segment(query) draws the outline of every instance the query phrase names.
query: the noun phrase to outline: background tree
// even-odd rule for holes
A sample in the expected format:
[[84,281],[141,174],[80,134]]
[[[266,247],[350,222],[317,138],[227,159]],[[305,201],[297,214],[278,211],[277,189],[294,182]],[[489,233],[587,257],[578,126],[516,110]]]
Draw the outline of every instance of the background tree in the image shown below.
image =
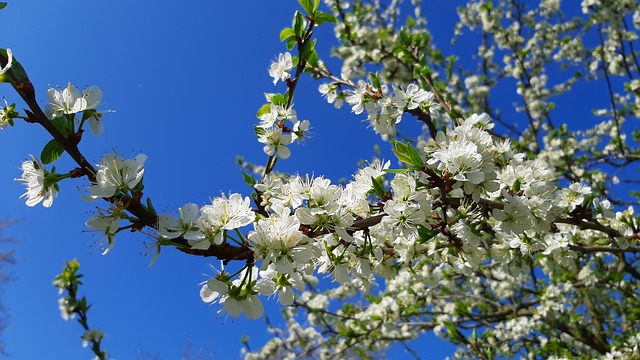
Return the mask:
[[[4,293],[4,284],[12,280],[11,272],[8,271],[7,267],[15,263],[14,249],[10,248],[6,248],[15,241],[10,237],[7,237],[2,233],[4,229],[15,223],[15,221],[9,220],[0,220],[0,244],[2,244],[2,248],[0,250],[0,283],[3,287],[0,287],[0,294]],[[4,305],[0,302],[0,335],[7,326],[8,320],[7,310]],[[0,341],[0,353],[5,353],[5,344],[2,338]]]
[[[402,16],[398,4],[330,2],[331,13],[318,10],[318,2],[299,1],[303,9],[280,35],[289,51],[281,53],[268,71],[282,92],[265,95],[267,103],[259,109],[255,133],[268,157],[263,167],[246,163],[245,181],[254,188],[252,209],[248,198],[235,193],[214,198],[211,205],[184,204],[178,217],[158,212],[143,192],[144,154],[128,160],[117,154],[107,154],[95,168],[78,149],[85,123],[95,133],[102,132],[101,91],[93,86],[80,91],[73,86],[49,91],[50,105],[41,110],[30,81],[7,49],[0,56],[5,77],[31,109],[21,115],[8,103],[4,110],[7,120],[20,119],[43,126],[53,137],[40,156],[23,163],[27,204],[51,206],[63,179],[87,176],[92,199],[104,198],[111,205],[90,218],[87,225],[105,235],[106,253],[114,247],[116,235],[124,230],[143,231],[155,241],[154,249],[170,246],[190,255],[214,256],[226,263],[241,263],[240,268],[217,269],[217,275],[202,285],[202,300],[219,303],[231,316],[261,317],[263,309],[259,295],[277,295],[280,303],[287,306],[287,337],[279,337],[250,357],[313,356],[366,356],[431,329],[459,345],[456,357],[629,357],[638,355],[638,251],[634,192],[623,184],[637,182],[627,168],[639,159],[633,128],[624,122],[638,115],[639,66],[635,49],[640,16],[637,3],[630,1],[584,1],[580,10],[563,11],[559,2],[473,1],[461,9],[456,38],[465,31],[478,36],[478,50],[471,59],[448,57],[435,47],[418,5],[410,16]],[[305,138],[310,124],[292,109],[303,72],[323,80],[319,90],[336,108],[346,103],[356,115],[366,116],[373,130],[392,145],[400,166],[375,159],[355,172],[353,179],[338,186],[319,176],[310,178],[276,172],[276,165],[291,155],[290,144]],[[555,119],[564,93],[576,91],[583,82],[601,88],[594,115],[605,119],[577,131]],[[315,49],[314,26],[335,22],[339,43],[334,52],[342,61],[341,70],[329,68]],[[522,120],[511,111],[498,112],[504,87],[513,86]],[[61,174],[45,166],[66,151],[79,167]],[[339,286],[325,290],[317,274],[330,274]],[[423,124],[419,132],[404,125],[410,116]],[[239,230],[253,223],[253,230]]]

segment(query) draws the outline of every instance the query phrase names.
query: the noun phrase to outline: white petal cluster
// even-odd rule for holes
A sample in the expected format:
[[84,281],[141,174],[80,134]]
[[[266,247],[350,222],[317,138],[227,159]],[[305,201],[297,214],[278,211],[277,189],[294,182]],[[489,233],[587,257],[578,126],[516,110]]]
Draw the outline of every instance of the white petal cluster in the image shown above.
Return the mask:
[[290,72],[293,68],[292,55],[287,52],[283,54],[279,54],[277,61],[272,62],[272,64],[269,70],[269,75],[274,78],[273,83],[275,86],[279,80],[284,81],[290,78]]
[[26,204],[29,206],[34,206],[41,202],[42,202],[44,207],[50,207],[58,193],[57,184],[45,184],[45,179],[49,173],[44,166],[41,161],[34,156],[30,155],[32,159],[23,162],[21,168],[23,172],[21,177],[14,180],[23,182],[28,190],[21,197],[27,197]]
[[168,214],[161,214],[158,218],[158,235],[162,238],[166,239],[185,238],[192,249],[207,250],[213,245],[220,245],[226,240],[227,232],[241,228],[253,222],[255,218],[255,214],[251,208],[249,197],[243,198],[240,194],[234,193],[228,197],[224,196],[214,198],[211,205],[206,205],[200,208],[196,204],[188,203],[179,209],[180,217],[178,218]]
[[142,180],[144,173],[144,163],[147,157],[143,154],[138,155],[133,159],[124,159],[118,154],[114,153],[103,156],[101,163],[97,165],[98,169],[96,176],[96,183],[90,187],[90,195],[86,198],[89,200],[94,200],[101,197],[106,198],[111,197],[121,192],[126,192],[135,188]]
[[81,94],[75,86],[69,83],[65,89],[51,88],[47,93],[50,103],[45,106],[45,113],[50,120],[66,114],[74,114],[90,110],[94,110],[89,117],[90,129],[94,134],[100,134],[104,131],[102,121],[103,113],[96,110],[102,100],[103,94],[99,87],[94,86],[83,89]]
[[256,268],[247,268],[242,271],[237,279],[230,281],[229,275],[223,271],[202,284],[200,295],[204,302],[217,303],[222,304],[225,312],[234,317],[239,317],[243,312],[249,319],[256,319],[262,316],[264,308],[262,303],[254,289],[258,271]]

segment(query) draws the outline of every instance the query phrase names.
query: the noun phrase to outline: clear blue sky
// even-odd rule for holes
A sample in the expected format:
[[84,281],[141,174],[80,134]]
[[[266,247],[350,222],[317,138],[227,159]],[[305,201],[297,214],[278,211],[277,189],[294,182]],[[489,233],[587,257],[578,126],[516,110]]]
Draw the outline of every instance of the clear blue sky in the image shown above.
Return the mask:
[[[252,131],[256,112],[264,101],[263,93],[284,89],[273,86],[267,72],[272,59],[285,49],[278,39],[279,31],[290,24],[297,1],[250,1],[242,5],[229,1],[148,2],[114,1],[109,2],[14,0],[0,14],[1,48],[11,48],[34,82],[42,106],[46,105],[47,88],[74,82],[80,88],[97,84],[105,92],[102,108],[118,111],[105,116],[105,132],[101,137],[86,133],[80,148],[94,164],[115,147],[120,154],[133,157],[139,152],[147,153],[145,191],[160,211],[174,212],[188,200],[203,205],[222,191],[250,194],[235,163],[236,154],[260,164],[267,160]],[[85,277],[81,291],[94,305],[89,314],[90,324],[106,331],[104,346],[117,359],[133,359],[141,348],[165,359],[179,359],[187,342],[192,342],[194,351],[203,347],[217,359],[238,358],[241,335],[249,335],[254,349],[267,340],[264,320],[235,319],[217,314],[218,306],[209,307],[199,299],[199,283],[212,273],[207,264],[219,265],[216,260],[188,256],[167,247],[153,267],[147,268],[151,256],[145,256],[144,236],[135,233],[118,236],[115,249],[104,258],[94,236],[83,232],[85,223],[96,206],[79,199],[85,192],[86,181],[70,180],[61,183],[61,192],[51,208],[28,208],[20,197],[24,187],[12,180],[20,175],[19,164],[31,153],[37,156],[49,138],[42,128],[18,121],[15,127],[0,131],[0,150],[3,155],[0,171],[0,217],[20,220],[3,234],[15,237],[16,265],[11,267],[15,280],[5,286],[2,302],[6,307],[10,323],[2,336],[9,356],[15,359],[88,359],[91,352],[81,347],[81,328],[73,321],[62,321],[57,306],[58,293],[51,283],[66,259],[78,258]],[[280,170],[328,176],[334,180],[350,177],[359,160],[370,158],[378,138],[346,108],[337,113],[318,96],[316,82],[306,76],[294,103],[301,119],[311,119],[314,136],[302,146],[293,146],[291,159],[278,163]],[[331,26],[320,28],[320,57],[327,59],[333,39]],[[265,303],[273,321],[281,323],[276,299]],[[11,102],[17,100],[10,86],[0,85],[0,96]],[[59,173],[69,170],[74,166],[66,157],[55,163]]]
[[[119,153],[131,158],[140,152],[147,154],[144,194],[152,198],[157,210],[175,213],[186,201],[203,205],[221,192],[250,193],[235,162],[236,154],[263,165],[266,158],[252,131],[257,110],[264,102],[263,92],[283,91],[283,86],[274,87],[267,72],[272,59],[285,50],[278,38],[281,29],[290,25],[297,1],[248,1],[240,5],[231,1],[189,1],[178,4],[174,1],[63,1],[13,0],[0,14],[1,48],[11,48],[31,76],[43,107],[49,86],[65,86],[69,81],[81,87],[97,85],[105,92],[102,108],[118,111],[104,116],[105,132],[101,137],[86,133],[80,148],[94,164],[115,147]],[[14,359],[87,359],[92,354],[81,346],[79,325],[61,320],[57,306],[58,292],[50,283],[66,261],[77,257],[85,277],[81,291],[94,305],[89,314],[90,324],[102,328],[107,334],[103,344],[115,359],[133,359],[141,349],[168,359],[179,359],[188,341],[195,349],[204,348],[217,359],[238,358],[242,335],[250,335],[250,344],[255,348],[267,341],[265,322],[231,318],[217,314],[218,306],[208,306],[200,300],[198,284],[212,274],[207,264],[219,265],[216,260],[188,256],[167,247],[153,267],[147,268],[151,256],[145,256],[144,236],[137,234],[119,234],[114,250],[104,258],[92,234],[82,232],[94,206],[81,200],[87,182],[72,179],[61,183],[61,191],[52,208],[28,208],[19,197],[25,190],[12,179],[20,176],[19,164],[31,153],[37,156],[49,138],[42,128],[17,121],[16,127],[0,131],[0,150],[3,154],[0,170],[0,218],[12,218],[21,221],[3,233],[14,237],[17,262],[11,269],[16,280],[6,285],[2,299],[11,320],[3,335],[8,354]],[[301,146],[292,146],[292,158],[278,163],[279,170],[327,176],[335,181],[352,176],[358,160],[371,158],[374,143],[388,148],[346,108],[336,113],[316,92],[319,83],[306,76],[302,81],[294,104],[300,118],[311,120],[313,137]],[[454,7],[444,0],[428,1],[430,29],[435,30],[437,44],[447,48],[456,15]],[[319,56],[327,61],[334,40],[331,25],[319,28]],[[431,339],[418,347],[437,359],[450,351],[441,341]],[[273,322],[281,324],[276,299],[264,302]],[[7,84],[0,86],[0,95],[10,102],[18,100]],[[55,163],[60,173],[74,166],[66,157]],[[394,358],[404,354],[396,349]]]

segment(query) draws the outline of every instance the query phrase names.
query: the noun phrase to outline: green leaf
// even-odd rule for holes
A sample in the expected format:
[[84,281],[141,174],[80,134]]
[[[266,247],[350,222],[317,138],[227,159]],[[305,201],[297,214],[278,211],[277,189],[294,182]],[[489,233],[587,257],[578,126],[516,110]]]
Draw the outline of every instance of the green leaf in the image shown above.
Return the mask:
[[[29,82],[29,79],[25,70],[20,63],[16,58],[14,54],[13,56],[12,64],[7,73],[8,74],[12,74],[17,84],[18,83],[22,83]],[[4,58],[8,58],[8,54],[6,49],[0,49],[0,53]],[[21,93],[19,89],[16,89],[20,93]],[[13,87],[15,88],[15,83]]]
[[295,37],[291,37],[287,39],[286,46],[288,50],[292,50],[296,45],[297,44],[297,40]]
[[299,3],[306,12],[311,15],[314,11],[314,5],[313,0],[298,0]]
[[409,172],[412,170],[410,169],[386,169],[385,172],[389,173],[393,173],[397,174]]
[[4,9],[7,5],[7,2],[0,2],[0,10]]
[[257,137],[259,138],[265,134],[266,132],[267,131],[263,128],[259,127],[256,125],[254,127],[254,131]]
[[372,177],[372,182],[373,188],[369,191],[376,195],[380,197],[384,197],[387,193],[387,192],[386,188],[385,188],[381,178],[376,178]]
[[300,56],[305,59],[308,59],[310,55],[314,50],[317,39],[313,39],[311,42],[307,41],[304,43],[300,50]]
[[277,93],[273,95],[270,100],[274,105],[280,105],[286,103],[283,95],[279,93]]
[[256,115],[257,118],[259,119],[264,115],[271,112],[271,104],[264,104],[258,111]]
[[400,142],[396,142],[395,145],[395,149],[393,150],[394,154],[398,157],[399,160],[405,163],[410,164],[410,158],[408,154],[407,153],[406,145]]
[[443,326],[444,324],[446,328],[448,333],[449,338],[453,344],[466,344],[467,340],[462,333],[458,330],[453,322],[449,321],[443,321]]
[[371,81],[372,85],[377,89],[380,89],[381,87],[381,82],[379,77],[377,73],[370,72],[369,74]]
[[153,214],[157,214],[157,213],[154,206],[153,206],[151,198],[148,198],[146,199],[147,207]]
[[302,39],[304,35],[304,30],[306,23],[304,17],[301,12],[296,11],[296,13],[294,17],[293,27],[294,31],[298,38]]
[[417,168],[421,168],[423,164],[422,158],[415,148],[409,143],[407,143],[407,150],[410,157],[411,162],[411,166],[412,165]]
[[244,171],[242,171],[244,181],[250,186],[253,188],[256,182],[254,177],[250,175]]
[[64,152],[64,147],[55,139],[53,139],[47,143],[43,149],[40,157],[43,164],[50,164],[58,159]]
[[282,30],[280,34],[280,41],[283,41],[293,36],[295,36],[295,33],[293,29],[291,28],[286,28]]
[[95,115],[97,112],[97,110],[95,109],[86,109],[88,110],[84,110],[82,118],[83,121],[88,119]]
[[326,22],[337,24],[338,22],[337,18],[332,14],[321,12],[317,12],[314,16],[315,21],[317,25],[321,25]]
[[414,168],[418,169],[422,167],[423,163],[422,159],[418,152],[414,149],[412,145],[408,142],[404,144],[400,142],[395,143],[396,148],[392,151],[395,153],[399,160],[410,165]]
[[314,49],[310,54],[307,60],[307,67],[309,67],[309,70],[312,70],[312,68],[317,66],[319,62],[319,60],[317,52]]
[[51,120],[51,122],[54,126],[61,134],[66,135],[69,133],[68,128],[68,122],[65,116],[63,115],[62,115]]
[[515,193],[518,193],[520,191],[522,183],[521,182],[519,178],[516,178],[516,180],[514,182],[512,189]]

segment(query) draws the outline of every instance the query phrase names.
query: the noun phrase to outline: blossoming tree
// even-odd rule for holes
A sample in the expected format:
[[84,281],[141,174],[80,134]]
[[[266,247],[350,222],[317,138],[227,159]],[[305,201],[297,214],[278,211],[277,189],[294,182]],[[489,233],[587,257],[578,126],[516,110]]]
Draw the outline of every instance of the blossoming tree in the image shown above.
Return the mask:
[[[250,358],[367,356],[431,330],[459,346],[453,357],[604,358],[640,358],[640,251],[634,166],[640,158],[640,133],[633,122],[640,116],[640,63],[637,50],[640,25],[640,4],[632,0],[588,0],[562,5],[559,0],[472,0],[460,8],[455,41],[467,36],[477,39],[473,64],[444,54],[435,47],[421,11],[428,3],[328,0],[322,9],[316,0],[298,0],[302,9],[294,14],[292,24],[279,34],[284,46],[268,72],[279,92],[267,93],[253,130],[268,160],[262,165],[244,163],[243,179],[254,191],[249,195],[234,193],[217,197],[204,207],[190,201],[172,214],[157,212],[149,194],[143,193],[145,154],[127,160],[117,153],[105,155],[97,166],[88,161],[80,147],[86,126],[95,134],[103,133],[105,112],[98,109],[103,94],[97,86],[79,90],[73,85],[48,90],[49,104],[42,109],[27,73],[10,49],[0,49],[0,81],[10,84],[28,107],[21,113],[15,104],[6,104],[0,114],[3,129],[21,120],[42,126],[53,137],[41,152],[22,164],[26,205],[51,207],[67,178],[80,178],[89,184],[87,200],[109,204],[85,224],[105,236],[107,254],[121,230],[136,230],[153,239],[157,256],[166,246],[194,256],[216,257],[234,271],[219,267],[216,275],[201,285],[202,301],[216,303],[231,316],[261,317],[265,298],[274,295],[285,308],[288,328],[275,330],[276,337],[259,351],[245,354]],[[374,159],[354,172],[350,180],[338,185],[323,177],[281,173],[276,165],[296,151],[293,144],[307,137],[311,121],[299,119],[293,105],[299,81],[314,81],[330,105],[349,108],[391,147],[396,158],[391,161]],[[575,131],[556,115],[555,102],[583,83],[606,89],[609,107],[595,109],[584,127]],[[332,53],[342,61],[341,68],[330,68],[316,50],[315,28],[334,25],[337,43]],[[509,86],[517,96],[516,115],[505,116],[495,105]],[[72,157],[78,168],[58,172],[49,166],[63,155]],[[408,133],[403,126],[410,120],[423,124],[420,133]],[[331,284],[321,281],[328,273]]]

